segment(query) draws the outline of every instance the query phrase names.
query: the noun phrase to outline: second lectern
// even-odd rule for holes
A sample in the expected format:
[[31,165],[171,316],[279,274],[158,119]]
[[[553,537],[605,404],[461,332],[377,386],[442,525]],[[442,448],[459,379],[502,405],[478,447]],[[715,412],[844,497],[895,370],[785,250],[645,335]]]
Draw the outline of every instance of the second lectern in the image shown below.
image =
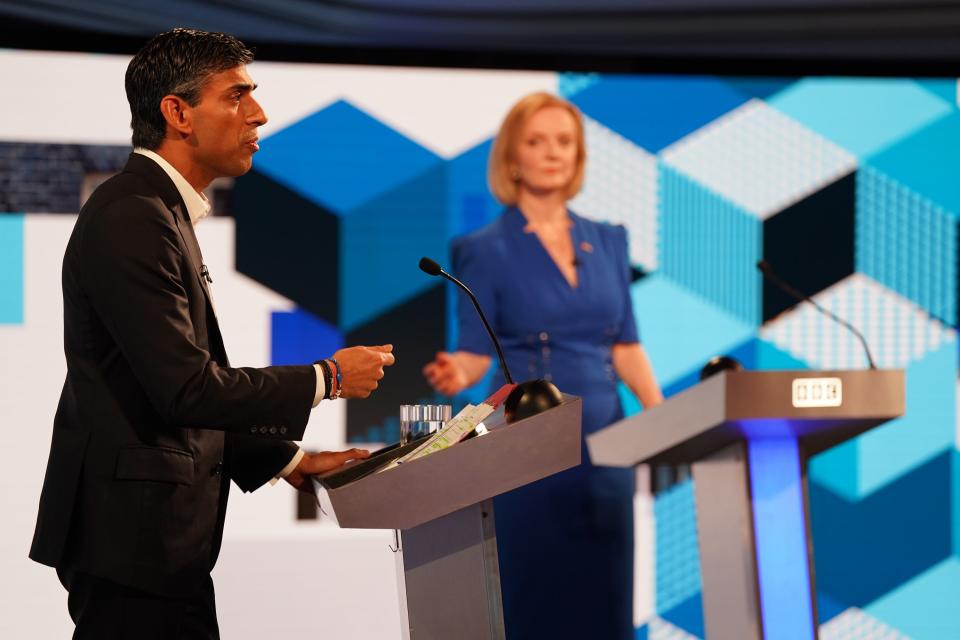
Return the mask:
[[624,467],[647,463],[692,464],[700,552],[706,636],[711,640],[810,640],[818,638],[805,466],[809,457],[903,414],[905,409],[904,370],[866,370],[858,371],[726,371],[675,396],[655,408],[619,422],[586,438],[593,464]]

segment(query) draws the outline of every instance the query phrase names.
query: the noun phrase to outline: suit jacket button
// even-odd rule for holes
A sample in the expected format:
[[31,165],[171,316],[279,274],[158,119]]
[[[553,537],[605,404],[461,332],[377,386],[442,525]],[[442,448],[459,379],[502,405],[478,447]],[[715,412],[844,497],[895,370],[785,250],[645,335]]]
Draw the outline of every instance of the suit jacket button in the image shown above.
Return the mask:
[[283,426],[280,426],[279,430],[280,434],[286,434],[287,430],[287,427]]
[[269,429],[270,434],[275,435],[277,434],[277,427],[275,426],[271,426]]
[[266,434],[267,432],[267,427],[265,426],[261,426],[259,429],[260,433],[262,434]]
[[256,426],[252,426],[250,429],[250,433],[252,434],[256,434],[257,432],[257,428]]

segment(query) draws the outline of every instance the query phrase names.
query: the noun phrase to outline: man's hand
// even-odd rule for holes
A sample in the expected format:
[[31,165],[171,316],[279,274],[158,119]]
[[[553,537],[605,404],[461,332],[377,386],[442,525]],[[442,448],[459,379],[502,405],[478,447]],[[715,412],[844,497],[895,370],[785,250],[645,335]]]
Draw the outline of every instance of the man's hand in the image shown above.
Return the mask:
[[305,453],[299,464],[285,479],[290,484],[299,490],[308,493],[313,493],[313,487],[309,476],[320,474],[335,469],[350,460],[369,458],[369,450],[354,448],[346,451],[334,452],[324,451],[316,453]]
[[334,356],[340,364],[342,375],[342,385],[341,398],[367,398],[378,386],[378,381],[384,377],[384,368],[393,364],[395,359],[392,353],[393,345],[382,345],[380,346],[358,346],[342,349],[336,352]]

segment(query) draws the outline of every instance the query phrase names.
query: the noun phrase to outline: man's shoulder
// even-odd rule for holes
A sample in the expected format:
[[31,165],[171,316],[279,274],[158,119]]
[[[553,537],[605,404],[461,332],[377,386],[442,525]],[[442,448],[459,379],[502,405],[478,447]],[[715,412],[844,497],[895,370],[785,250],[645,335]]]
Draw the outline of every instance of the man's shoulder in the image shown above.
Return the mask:
[[79,222],[88,224],[97,220],[111,220],[119,216],[129,223],[142,216],[168,218],[172,223],[173,213],[166,205],[160,192],[155,185],[138,173],[127,171],[123,171],[113,176],[97,187],[80,210]]
[[177,235],[177,225],[175,213],[167,206],[162,195],[150,181],[134,172],[124,171],[112,177],[96,188],[81,209],[68,248],[68,254],[71,249],[80,250],[81,254],[88,254],[92,247],[112,246],[116,250],[118,243],[138,245],[153,242],[168,234]]
[[148,203],[152,201],[162,202],[159,191],[140,175],[134,172],[122,171],[106,180],[95,189],[81,209],[81,215],[88,212],[107,208],[119,201],[127,201],[131,203]]

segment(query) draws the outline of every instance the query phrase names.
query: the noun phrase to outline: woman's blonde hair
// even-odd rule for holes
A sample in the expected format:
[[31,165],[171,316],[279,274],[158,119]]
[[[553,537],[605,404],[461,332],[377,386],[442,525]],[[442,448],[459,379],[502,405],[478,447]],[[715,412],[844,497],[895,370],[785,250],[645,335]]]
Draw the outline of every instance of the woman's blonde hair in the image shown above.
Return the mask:
[[491,192],[498,201],[507,206],[512,206],[517,204],[519,180],[511,168],[515,161],[513,156],[524,125],[535,114],[544,108],[553,107],[563,108],[574,117],[577,131],[577,154],[575,171],[567,187],[566,194],[568,200],[578,193],[583,183],[586,152],[582,118],[578,109],[568,101],[546,92],[538,92],[526,96],[516,103],[505,117],[493,144],[489,159],[488,172],[488,181]]

